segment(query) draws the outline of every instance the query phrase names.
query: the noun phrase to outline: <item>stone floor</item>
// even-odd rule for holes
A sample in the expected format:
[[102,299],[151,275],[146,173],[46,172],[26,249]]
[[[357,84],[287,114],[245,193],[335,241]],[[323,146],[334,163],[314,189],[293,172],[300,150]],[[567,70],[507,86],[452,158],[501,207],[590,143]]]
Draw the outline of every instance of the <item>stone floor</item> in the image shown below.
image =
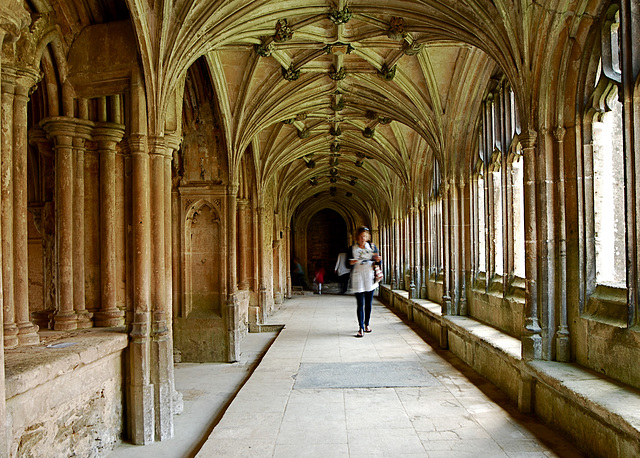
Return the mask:
[[[575,447],[530,416],[520,415],[505,395],[450,354],[426,343],[413,329],[385,307],[375,302],[371,321],[372,333],[356,339],[355,299],[352,295],[300,295],[286,301],[268,322],[286,325],[270,346],[274,333],[249,334],[242,342],[242,361],[234,364],[178,364],[176,368],[176,388],[185,395],[185,412],[175,418],[176,438],[141,448],[123,444],[110,457],[361,457],[576,457],[583,456]],[[253,361],[260,361],[254,371]]]

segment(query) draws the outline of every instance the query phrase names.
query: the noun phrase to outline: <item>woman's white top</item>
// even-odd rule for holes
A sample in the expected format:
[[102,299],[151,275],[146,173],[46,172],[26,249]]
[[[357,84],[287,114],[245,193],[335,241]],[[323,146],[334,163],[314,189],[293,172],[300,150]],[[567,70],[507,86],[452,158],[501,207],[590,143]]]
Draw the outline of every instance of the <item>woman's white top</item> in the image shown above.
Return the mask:
[[378,285],[374,280],[373,260],[374,252],[372,247],[367,241],[362,249],[357,243],[353,245],[351,250],[353,258],[358,261],[352,268],[350,282],[350,288],[353,293],[373,291]]

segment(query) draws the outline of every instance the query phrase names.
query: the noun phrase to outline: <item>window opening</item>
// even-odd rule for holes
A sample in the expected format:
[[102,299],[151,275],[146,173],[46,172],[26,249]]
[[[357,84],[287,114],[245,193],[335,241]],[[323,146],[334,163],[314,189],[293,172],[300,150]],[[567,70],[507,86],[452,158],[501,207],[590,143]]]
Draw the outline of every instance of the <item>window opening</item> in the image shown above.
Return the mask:
[[525,250],[524,227],[524,210],[523,163],[521,145],[518,143],[511,166],[513,193],[512,211],[513,213],[513,230],[514,276],[525,278]]
[[596,283],[622,287],[626,286],[625,251],[624,180],[623,147],[622,106],[618,99],[617,85],[611,85],[606,98],[606,111],[594,117],[592,128],[593,149],[594,207],[596,269]]
[[501,153],[495,149],[492,159],[492,164],[490,168],[490,205],[491,237],[491,250],[494,255],[493,262],[493,274],[502,275],[504,271],[503,242],[503,222],[502,199],[502,178],[500,169]]
[[485,214],[486,210],[485,205],[485,196],[484,167],[482,167],[477,179],[477,218],[478,229],[477,230],[478,252],[478,270],[481,272],[486,272],[486,231]]

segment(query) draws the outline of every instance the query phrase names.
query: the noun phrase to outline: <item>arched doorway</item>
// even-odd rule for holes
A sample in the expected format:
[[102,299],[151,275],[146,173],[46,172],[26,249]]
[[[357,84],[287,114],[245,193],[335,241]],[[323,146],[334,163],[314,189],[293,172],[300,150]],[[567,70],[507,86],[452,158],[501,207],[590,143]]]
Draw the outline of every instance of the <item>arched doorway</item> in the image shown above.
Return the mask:
[[328,282],[337,280],[334,270],[335,264],[339,253],[345,251],[349,242],[348,238],[347,225],[343,217],[339,213],[334,210],[328,209],[324,209],[319,211],[310,218],[307,228],[307,250],[306,254],[307,264],[307,270],[310,282],[313,280],[313,274],[316,268],[320,266],[324,267],[326,272],[325,281]]

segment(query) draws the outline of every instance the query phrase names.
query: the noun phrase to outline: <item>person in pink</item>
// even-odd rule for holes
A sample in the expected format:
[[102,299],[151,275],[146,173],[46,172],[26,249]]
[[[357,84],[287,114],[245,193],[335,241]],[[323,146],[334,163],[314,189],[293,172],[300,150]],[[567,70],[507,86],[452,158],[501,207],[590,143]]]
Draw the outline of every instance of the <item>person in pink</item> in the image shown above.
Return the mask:
[[317,283],[318,287],[318,294],[322,294],[322,285],[324,281],[325,270],[321,263],[318,263],[318,266],[314,274],[314,281]]

